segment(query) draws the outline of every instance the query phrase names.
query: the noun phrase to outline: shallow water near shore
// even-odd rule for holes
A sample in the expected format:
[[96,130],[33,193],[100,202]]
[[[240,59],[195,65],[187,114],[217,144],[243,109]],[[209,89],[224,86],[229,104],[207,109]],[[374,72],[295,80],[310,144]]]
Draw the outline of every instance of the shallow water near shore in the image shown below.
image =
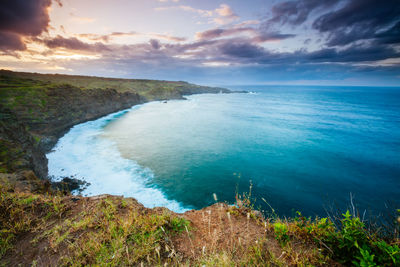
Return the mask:
[[193,208],[200,208],[213,203],[212,193],[216,193],[218,200],[233,203],[236,191],[249,191],[250,180],[253,185],[251,195],[257,199],[256,204],[268,211],[268,206],[260,198],[265,199],[280,215],[292,215],[297,209],[308,215],[326,215],[325,208],[334,204],[341,209],[347,208],[351,192],[359,210],[370,209],[375,213],[385,211],[385,204],[390,205],[400,197],[400,88],[347,87],[247,86],[233,89],[243,89],[255,92],[250,94],[209,94],[189,96],[187,101],[152,102],[73,127],[56,145],[54,152],[48,154],[50,174],[57,178],[74,175],[92,183],[82,194],[92,195],[105,193],[135,197],[147,207],[164,206],[178,212]]

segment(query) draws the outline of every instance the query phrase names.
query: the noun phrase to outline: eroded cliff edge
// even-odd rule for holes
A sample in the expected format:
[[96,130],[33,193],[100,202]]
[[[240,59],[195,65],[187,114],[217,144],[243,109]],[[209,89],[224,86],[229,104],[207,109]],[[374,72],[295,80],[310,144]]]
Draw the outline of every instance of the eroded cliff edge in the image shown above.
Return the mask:
[[186,82],[102,78],[84,76],[52,75],[15,72],[0,70],[0,175],[7,176],[10,180],[29,181],[33,174],[42,179],[47,179],[47,159],[44,154],[49,152],[59,138],[74,125],[99,118],[108,114],[129,108],[135,105],[155,100],[176,99],[184,99],[183,95],[202,93],[230,93],[228,89],[194,85]]

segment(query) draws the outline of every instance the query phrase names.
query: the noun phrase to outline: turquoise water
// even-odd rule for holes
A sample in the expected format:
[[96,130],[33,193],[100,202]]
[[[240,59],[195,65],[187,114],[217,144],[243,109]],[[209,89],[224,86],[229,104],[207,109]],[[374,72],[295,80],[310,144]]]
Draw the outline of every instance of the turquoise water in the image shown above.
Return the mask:
[[400,88],[345,87],[248,87],[235,88],[256,92],[249,94],[210,94],[189,96],[187,101],[151,102],[99,120],[74,127],[59,143],[54,152],[48,155],[50,173],[57,177],[68,175],[83,177],[93,184],[85,191],[89,195],[104,193],[122,194],[135,197],[147,206],[163,205],[177,211],[183,211],[190,208],[200,208],[213,203],[212,193],[216,193],[219,200],[233,203],[237,187],[240,192],[249,190],[250,180],[253,184],[252,192],[263,209],[269,209],[261,199],[265,199],[279,214],[290,215],[297,209],[308,215],[326,215],[325,208],[334,205],[342,209],[348,207],[350,192],[360,210],[369,209],[375,212],[383,212],[386,204],[391,205],[400,198]]

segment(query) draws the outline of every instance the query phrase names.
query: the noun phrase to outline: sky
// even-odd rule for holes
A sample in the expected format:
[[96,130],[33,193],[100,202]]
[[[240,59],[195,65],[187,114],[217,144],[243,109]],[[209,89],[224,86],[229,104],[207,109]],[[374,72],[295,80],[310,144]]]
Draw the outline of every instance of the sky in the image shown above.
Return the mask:
[[395,86],[400,86],[400,0],[294,0],[286,1],[270,0],[100,0],[0,0],[0,68],[21,71],[102,76],[108,77],[182,80],[209,85],[226,85],[260,84]]

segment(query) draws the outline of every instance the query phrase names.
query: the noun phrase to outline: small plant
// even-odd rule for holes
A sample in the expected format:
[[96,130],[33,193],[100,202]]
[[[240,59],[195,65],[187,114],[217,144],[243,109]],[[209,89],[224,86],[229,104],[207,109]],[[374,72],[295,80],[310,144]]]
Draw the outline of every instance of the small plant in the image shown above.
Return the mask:
[[356,266],[365,267],[373,267],[378,265],[374,262],[374,259],[375,255],[371,255],[369,251],[366,248],[365,250],[361,248],[360,249],[360,256],[356,256],[356,257],[359,261],[360,262],[354,261],[353,260],[353,264]]
[[247,211],[251,211],[254,210],[254,202],[256,201],[252,201],[252,182],[250,179],[249,192],[244,192],[242,193],[244,194],[240,195],[237,187],[236,192],[235,198],[236,200],[236,204],[238,207]]
[[189,221],[185,220],[184,218],[178,217],[174,217],[172,218],[171,218],[169,223],[171,231],[174,232],[180,233],[181,232],[187,227],[189,226]]
[[324,245],[331,254],[332,258],[346,265],[365,266],[397,266],[400,262],[400,250],[397,244],[390,245],[379,236],[378,233],[371,233],[366,227],[359,217],[351,215],[348,210],[339,221],[341,225],[335,228],[334,224],[325,218],[306,223],[307,233],[311,236],[318,242]]
[[276,240],[278,240],[282,246],[285,246],[289,240],[288,229],[287,225],[281,222],[276,222],[273,224],[275,236]]
[[[346,264],[350,264],[355,259],[362,257],[361,251],[365,251],[369,246],[369,237],[365,228],[365,224],[361,221],[359,217],[353,217],[348,210],[343,214],[343,218],[339,221],[341,222],[341,227],[340,231],[334,232],[329,235],[325,236],[325,241],[332,247],[334,254],[335,258],[337,258],[342,262]],[[366,258],[368,255],[364,252]]]
[[381,240],[379,241],[374,242],[374,244],[377,248],[378,251],[377,256],[377,262],[383,263],[389,265],[391,264],[398,265],[400,264],[400,249],[398,245],[390,245],[385,242],[385,241]]
[[344,218],[342,220],[342,225],[343,227],[341,231],[341,241],[339,247],[344,249],[349,253],[354,253],[354,248],[358,248],[366,245],[368,241],[368,237],[365,230],[365,224],[357,217],[353,217],[348,210],[345,214],[343,214]]

